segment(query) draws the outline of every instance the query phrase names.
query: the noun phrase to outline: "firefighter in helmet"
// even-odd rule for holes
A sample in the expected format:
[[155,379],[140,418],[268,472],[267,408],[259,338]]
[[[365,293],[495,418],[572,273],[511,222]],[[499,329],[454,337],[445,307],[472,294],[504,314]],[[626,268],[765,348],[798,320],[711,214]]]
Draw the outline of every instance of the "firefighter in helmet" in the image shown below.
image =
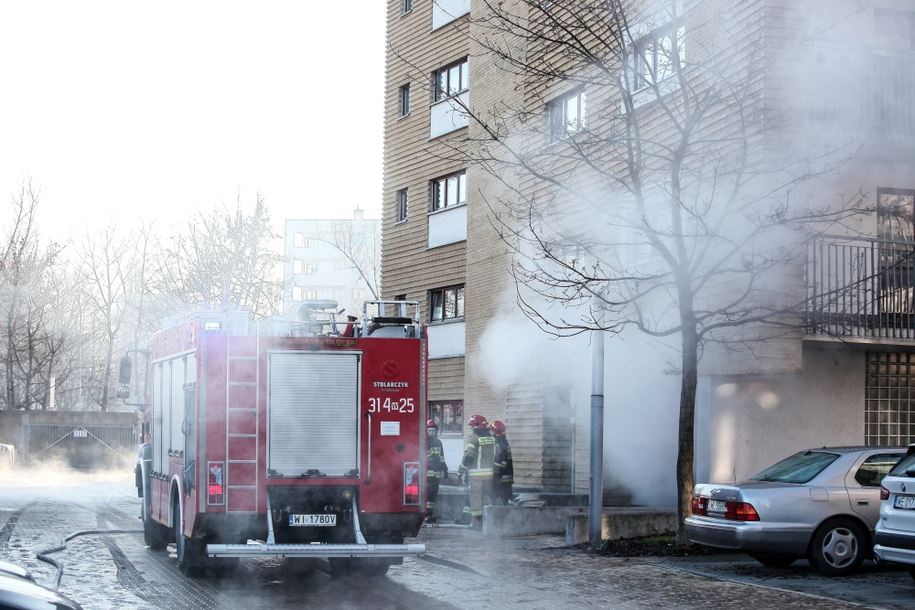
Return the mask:
[[512,497],[513,471],[511,448],[505,436],[506,427],[503,422],[496,420],[489,424],[490,431],[496,442],[493,472],[492,501],[494,505],[507,505]]
[[459,477],[465,475],[469,481],[469,512],[465,507],[465,512],[457,522],[470,525],[474,528],[482,528],[483,507],[492,505],[491,494],[493,478],[493,468],[496,446],[495,438],[491,436],[487,421],[482,415],[473,415],[468,422],[474,433],[466,443],[463,458],[458,471]]
[[436,518],[433,513],[439,487],[443,476],[447,476],[447,467],[444,457],[443,445],[438,436],[438,425],[433,419],[429,419],[426,424],[427,438],[427,486],[426,521],[430,523],[436,523]]

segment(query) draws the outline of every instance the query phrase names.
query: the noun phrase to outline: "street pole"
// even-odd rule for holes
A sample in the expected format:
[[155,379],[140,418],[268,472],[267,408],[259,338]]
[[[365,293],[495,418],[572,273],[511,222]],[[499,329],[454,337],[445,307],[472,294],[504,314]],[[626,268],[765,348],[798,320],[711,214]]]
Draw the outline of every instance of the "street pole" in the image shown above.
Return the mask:
[[[596,544],[602,540],[603,453],[604,383],[604,331],[595,329],[592,333],[592,377],[591,412],[590,480],[589,533],[589,543]],[[598,308],[602,307],[596,296],[594,302]],[[598,324],[602,324],[603,316],[598,314]]]

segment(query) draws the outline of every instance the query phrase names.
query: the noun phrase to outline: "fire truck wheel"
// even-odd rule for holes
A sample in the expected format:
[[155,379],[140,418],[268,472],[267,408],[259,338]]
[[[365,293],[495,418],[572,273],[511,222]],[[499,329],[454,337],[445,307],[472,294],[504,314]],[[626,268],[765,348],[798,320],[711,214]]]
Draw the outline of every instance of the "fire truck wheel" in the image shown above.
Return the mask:
[[200,541],[187,538],[181,530],[181,519],[175,518],[175,532],[176,552],[179,571],[184,575],[190,577],[197,577],[202,575],[205,570],[201,549],[202,545]]
[[389,563],[382,565],[360,565],[355,567],[355,570],[361,575],[367,577],[377,577],[386,575],[390,567]]
[[148,517],[143,521],[144,531],[144,542],[148,545],[151,550],[160,550],[165,549],[169,541],[169,530],[165,527]]
[[350,574],[352,570],[351,562],[350,558],[333,557],[328,558],[332,578],[339,578]]

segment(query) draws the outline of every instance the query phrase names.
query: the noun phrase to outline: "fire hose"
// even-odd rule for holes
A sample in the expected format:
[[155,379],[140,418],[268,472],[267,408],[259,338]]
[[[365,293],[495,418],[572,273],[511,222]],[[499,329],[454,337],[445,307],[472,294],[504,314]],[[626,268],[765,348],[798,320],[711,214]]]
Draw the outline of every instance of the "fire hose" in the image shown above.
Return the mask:
[[66,549],[66,543],[74,538],[85,535],[94,534],[132,534],[143,533],[143,529],[117,529],[113,530],[88,530],[76,532],[69,535],[62,539],[60,545],[37,553],[36,558],[52,565],[57,569],[57,573],[52,590],[57,591],[64,571],[63,564],[47,556],[47,555],[61,551]]

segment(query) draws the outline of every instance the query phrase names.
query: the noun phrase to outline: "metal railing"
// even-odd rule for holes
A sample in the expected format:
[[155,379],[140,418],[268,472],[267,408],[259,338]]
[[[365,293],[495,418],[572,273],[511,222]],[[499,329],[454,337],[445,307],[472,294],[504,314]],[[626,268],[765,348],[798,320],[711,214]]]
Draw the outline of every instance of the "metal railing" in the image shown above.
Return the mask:
[[915,339],[915,243],[863,238],[824,236],[812,240],[808,245],[806,279],[806,330],[808,334],[848,337],[904,339]]

